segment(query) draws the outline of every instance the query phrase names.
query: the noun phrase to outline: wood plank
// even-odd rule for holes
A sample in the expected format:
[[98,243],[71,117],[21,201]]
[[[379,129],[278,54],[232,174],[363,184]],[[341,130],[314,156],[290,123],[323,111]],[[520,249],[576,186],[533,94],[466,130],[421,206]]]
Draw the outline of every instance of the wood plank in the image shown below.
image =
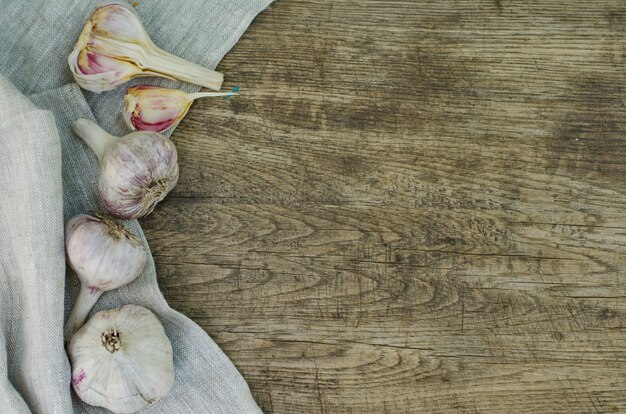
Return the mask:
[[264,411],[280,413],[349,413],[460,412],[577,413],[626,411],[626,283],[626,114],[625,105],[626,7],[621,1],[469,1],[296,0],[276,3],[260,16],[218,68],[226,73],[227,87],[241,86],[243,95],[231,100],[198,100],[173,136],[182,165],[179,186],[143,224],[154,254],[161,287],[172,306],[193,318],[218,342],[241,370]]

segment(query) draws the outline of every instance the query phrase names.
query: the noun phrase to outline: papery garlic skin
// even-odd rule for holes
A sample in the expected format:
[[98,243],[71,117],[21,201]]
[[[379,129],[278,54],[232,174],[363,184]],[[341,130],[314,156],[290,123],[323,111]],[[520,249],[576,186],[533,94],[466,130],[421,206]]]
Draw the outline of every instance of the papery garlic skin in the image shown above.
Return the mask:
[[147,260],[147,250],[136,237],[129,232],[122,224],[110,218],[104,217],[94,217],[84,214],[80,214],[67,222],[65,232],[65,244],[67,259],[70,266],[76,273],[81,282],[81,289],[77,300],[73,308],[65,328],[65,335],[66,341],[83,324],[89,312],[98,299],[104,292],[119,288],[135,280],[139,275]]
[[87,143],[100,159],[99,187],[102,203],[108,212],[116,217],[128,220],[142,217],[152,212],[155,207],[176,185],[179,175],[176,148],[169,138],[154,132],[135,132],[122,137],[116,137],[107,133],[94,122],[84,118],[72,122],[72,130]]
[[158,48],[149,37],[135,11],[126,5],[118,3],[112,3],[97,8],[91,18],[85,25],[73,50],[68,57],[68,64],[76,82],[84,89],[98,93],[113,89],[135,77],[146,76],[154,76],[175,79],[216,90],[220,90],[223,80],[223,74],[186,61]]
[[104,407],[116,413],[133,413],[162,398],[171,388],[174,382],[173,353],[171,343],[165,333],[163,326],[152,312],[145,308],[133,305],[127,305],[120,308],[97,313],[73,336],[67,348],[72,368],[72,386],[79,398],[89,405]]
[[173,143],[163,136],[147,132],[138,132],[113,145],[101,163],[100,189],[103,205],[111,214],[124,219],[134,219],[150,214],[158,203],[175,187],[179,176],[176,151]]
[[187,113],[192,103],[196,99],[206,97],[221,97],[237,95],[233,92],[218,93],[208,92],[190,93],[177,89],[146,85],[129,87],[124,98],[123,118],[131,130],[162,132],[179,123]]

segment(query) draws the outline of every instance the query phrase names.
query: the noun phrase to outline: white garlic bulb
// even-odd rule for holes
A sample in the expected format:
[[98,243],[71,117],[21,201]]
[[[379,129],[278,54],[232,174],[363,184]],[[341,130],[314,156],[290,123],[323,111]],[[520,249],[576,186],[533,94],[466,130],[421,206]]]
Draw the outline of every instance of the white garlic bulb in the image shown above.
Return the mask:
[[138,239],[133,235],[120,223],[110,218],[104,217],[92,217],[81,213],[67,222],[65,232],[65,244],[68,262],[81,281],[81,287],[79,295],[70,315],[65,327],[65,339],[69,340],[71,336],[84,322],[88,314],[103,292],[112,290],[124,286],[137,278],[146,263],[147,251]]
[[165,333],[162,325],[152,312],[140,306],[127,305],[120,308],[97,313],[79,330],[74,334],[67,348],[72,368],[72,386],[80,399],[90,405],[104,407],[116,413],[132,413],[160,399],[171,389],[174,381],[173,353],[171,343]]
[[223,80],[223,74],[184,60],[160,49],[152,42],[135,11],[127,5],[116,3],[99,6],[85,25],[75,46],[68,58],[68,64],[77,83],[83,88],[96,93],[113,89],[135,77],[146,76],[156,76],[179,80],[216,90],[220,90]]
[[158,133],[149,131],[135,132],[122,137],[117,137],[109,134],[91,120],[82,118],[72,122],[71,126],[74,132],[86,142],[99,158],[100,164],[99,188],[102,202],[107,211],[116,217],[128,220],[144,216],[152,212],[155,207],[176,185],[179,175],[176,147],[168,138]]

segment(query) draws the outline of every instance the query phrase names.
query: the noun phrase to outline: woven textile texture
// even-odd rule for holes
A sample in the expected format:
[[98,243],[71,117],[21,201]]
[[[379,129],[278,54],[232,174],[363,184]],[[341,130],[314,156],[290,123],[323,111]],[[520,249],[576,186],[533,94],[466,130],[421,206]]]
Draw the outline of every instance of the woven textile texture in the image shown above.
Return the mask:
[[[0,413],[107,413],[105,409],[87,406],[78,399],[70,389],[70,368],[63,345],[63,324],[78,292],[78,279],[69,271],[66,276],[63,236],[63,223],[76,214],[101,210],[97,190],[98,166],[96,156],[70,131],[70,121],[82,117],[94,119],[111,134],[122,135],[129,133],[120,116],[122,98],[127,86],[138,83],[167,85],[193,91],[199,88],[167,80],[143,78],[106,93],[96,94],[83,91],[73,82],[67,63],[67,58],[84,24],[97,6],[106,2],[79,0],[1,0],[3,12],[0,16],[0,213],[0,379]],[[92,312],[128,304],[142,305],[155,312],[163,324],[173,346],[176,379],[173,389],[159,402],[144,409],[141,413],[256,413],[260,411],[237,369],[205,332],[192,321],[169,307],[158,288],[154,264],[151,257],[142,275],[128,286],[103,295]],[[187,0],[183,2],[144,0],[136,9],[150,36],[160,48],[212,69],[236,42],[257,14],[269,5],[270,0]],[[140,227],[135,220],[125,224],[146,243]]]

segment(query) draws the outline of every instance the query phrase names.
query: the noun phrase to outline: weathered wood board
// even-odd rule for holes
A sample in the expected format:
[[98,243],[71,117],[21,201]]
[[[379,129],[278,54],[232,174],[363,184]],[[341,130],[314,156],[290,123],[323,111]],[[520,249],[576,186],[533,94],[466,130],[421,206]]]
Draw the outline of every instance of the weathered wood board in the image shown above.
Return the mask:
[[622,1],[490,1],[280,0],[262,14],[218,68],[226,73],[228,89],[240,84],[243,95],[233,100],[199,100],[174,134],[181,163],[181,181],[172,195],[143,223],[155,257],[161,287],[172,306],[193,318],[216,340],[245,376],[262,408],[269,413],[626,413],[626,4]]

